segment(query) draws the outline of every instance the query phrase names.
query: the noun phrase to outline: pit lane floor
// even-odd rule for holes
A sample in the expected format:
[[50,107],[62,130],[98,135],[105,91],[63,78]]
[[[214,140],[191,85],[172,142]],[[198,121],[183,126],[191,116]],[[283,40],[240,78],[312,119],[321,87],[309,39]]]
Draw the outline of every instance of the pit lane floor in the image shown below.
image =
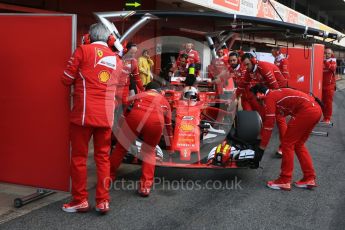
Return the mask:
[[[319,187],[312,191],[293,188],[291,192],[271,190],[265,187],[265,181],[278,177],[280,166],[280,159],[275,158],[273,153],[278,144],[277,135],[274,135],[264,157],[262,164],[263,169],[251,170],[196,170],[157,168],[156,173],[156,184],[151,196],[147,198],[138,197],[135,193],[134,186],[130,181],[137,181],[140,176],[140,169],[135,166],[123,165],[120,169],[122,174],[117,185],[113,185],[111,192],[111,212],[104,216],[99,216],[93,211],[83,214],[76,214],[64,213],[60,208],[67,199],[55,202],[0,225],[0,230],[15,229],[340,229],[344,229],[345,223],[345,134],[345,124],[343,116],[345,112],[345,81],[337,82],[339,89],[335,95],[334,118],[333,116],[334,128],[318,127],[314,130],[323,131],[329,131],[329,137],[311,136],[307,144],[313,158],[318,180]],[[294,179],[299,179],[302,175],[296,158]],[[90,200],[93,204],[94,189],[91,189]]]

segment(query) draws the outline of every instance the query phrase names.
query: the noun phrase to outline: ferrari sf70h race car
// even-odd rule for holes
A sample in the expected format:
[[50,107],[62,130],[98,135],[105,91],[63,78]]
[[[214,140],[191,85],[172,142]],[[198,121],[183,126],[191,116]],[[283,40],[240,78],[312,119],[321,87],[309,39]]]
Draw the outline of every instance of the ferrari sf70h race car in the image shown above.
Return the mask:
[[[186,96],[186,93],[174,86],[173,89],[167,89],[163,91],[166,98],[170,103],[173,116],[173,136],[172,147],[169,151],[165,151],[165,146],[164,137],[156,149],[157,166],[189,168],[237,168],[250,167],[252,163],[259,140],[257,139],[261,128],[261,119],[257,112],[249,111],[238,111],[237,101],[233,92],[226,92],[222,95],[217,95],[214,91],[210,91],[210,87],[206,87],[207,91],[198,92],[198,96],[194,98]],[[141,141],[138,139],[126,156],[124,162],[129,163],[140,163],[140,159]],[[201,89],[205,87],[204,83],[197,88]],[[211,86],[207,82],[206,86]]]

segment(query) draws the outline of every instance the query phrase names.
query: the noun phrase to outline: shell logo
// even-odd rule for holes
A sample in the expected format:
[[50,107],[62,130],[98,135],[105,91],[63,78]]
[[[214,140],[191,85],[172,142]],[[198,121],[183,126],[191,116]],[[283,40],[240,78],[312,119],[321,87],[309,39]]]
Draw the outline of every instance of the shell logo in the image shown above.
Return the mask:
[[102,83],[106,83],[110,80],[111,76],[109,72],[105,71],[101,71],[98,75],[99,81]]
[[99,58],[100,56],[100,59],[103,55],[103,51],[101,50],[97,50],[97,54]]
[[190,124],[182,124],[180,127],[182,131],[189,132],[194,130],[194,126]]

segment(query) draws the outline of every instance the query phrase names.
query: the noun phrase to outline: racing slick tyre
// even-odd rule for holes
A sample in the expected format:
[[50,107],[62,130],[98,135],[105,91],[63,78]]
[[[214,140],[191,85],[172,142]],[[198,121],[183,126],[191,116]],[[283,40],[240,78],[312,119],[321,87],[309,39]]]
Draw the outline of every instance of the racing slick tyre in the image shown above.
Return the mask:
[[235,136],[240,139],[246,142],[247,143],[253,143],[257,142],[258,137],[260,133],[262,126],[262,121],[260,115],[255,111],[238,111],[236,115],[235,124]]

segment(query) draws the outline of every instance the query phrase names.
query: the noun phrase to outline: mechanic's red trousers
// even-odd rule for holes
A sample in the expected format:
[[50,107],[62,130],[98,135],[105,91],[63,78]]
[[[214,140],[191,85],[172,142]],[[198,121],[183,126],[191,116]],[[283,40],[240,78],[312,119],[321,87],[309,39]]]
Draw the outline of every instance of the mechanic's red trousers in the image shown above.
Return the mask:
[[[246,101],[248,102],[247,109],[242,108],[245,110],[252,111],[257,111],[261,117],[262,118],[262,122],[264,122],[265,114],[264,107],[261,105],[259,103],[255,97],[251,97]],[[282,140],[285,133],[287,129],[286,118],[281,115],[277,114],[276,117],[276,123],[278,128],[279,134],[279,138],[281,144],[282,142]],[[243,104],[242,105],[243,107]],[[281,145],[280,146],[281,148]]]
[[81,201],[88,199],[87,184],[87,169],[88,147],[91,136],[93,136],[94,148],[94,158],[97,168],[96,202],[98,203],[104,200],[109,200],[110,176],[110,165],[109,158],[110,146],[111,128],[87,127],[81,126],[71,123],[71,144],[72,146],[71,163],[72,195],[74,200]]
[[[279,134],[279,138],[281,144],[283,140],[283,138],[287,129],[287,125],[285,117],[281,115],[276,115],[276,123],[278,128]],[[281,145],[280,146],[281,148]]]
[[115,180],[116,176],[116,172],[122,161],[124,157],[130,148],[131,144],[140,136],[143,143],[141,147],[142,173],[140,180],[140,184],[141,188],[150,188],[153,183],[156,159],[155,154],[155,148],[158,144],[160,140],[162,134],[163,126],[164,122],[161,122],[159,117],[155,113],[151,113],[147,118],[146,115],[146,111],[141,109],[135,108],[124,118],[122,116],[119,126],[119,130],[115,134],[118,141],[114,149],[110,158],[111,166],[111,170],[110,174],[112,179]]
[[[255,97],[249,97],[248,100],[247,99],[249,105],[247,110],[252,111],[257,111],[261,117],[262,118],[262,122],[264,122],[265,114],[264,107],[261,105],[259,103]],[[282,141],[282,139],[285,133],[287,128],[286,119],[281,115],[276,115],[276,122],[279,132],[279,137],[281,143]],[[244,110],[246,110],[245,108]]]
[[330,89],[326,89],[322,90],[322,101],[324,105],[323,109],[322,110],[323,114],[323,118],[329,120],[331,119],[332,115],[332,106],[334,94],[334,87]]
[[315,106],[308,108],[304,111],[297,114],[295,117],[291,118],[289,122],[281,144],[282,150],[282,158],[281,171],[280,178],[286,183],[290,183],[292,179],[293,170],[294,166],[294,154],[295,152],[300,163],[303,174],[305,179],[315,179],[316,175],[313,166],[312,159],[305,145],[305,141],[306,142],[315,125],[319,122],[322,113],[321,109],[317,104]]
[[[244,100],[246,104],[245,105],[246,109],[243,110],[253,111],[257,111],[262,118],[264,117],[264,107],[261,105],[260,105],[258,101],[251,92],[247,92],[247,94],[248,96],[243,97],[246,99]],[[242,101],[242,96],[241,99]]]
[[250,102],[247,98],[248,97],[241,96],[241,105],[243,110],[248,111],[252,111],[256,109],[252,108],[252,106]]

